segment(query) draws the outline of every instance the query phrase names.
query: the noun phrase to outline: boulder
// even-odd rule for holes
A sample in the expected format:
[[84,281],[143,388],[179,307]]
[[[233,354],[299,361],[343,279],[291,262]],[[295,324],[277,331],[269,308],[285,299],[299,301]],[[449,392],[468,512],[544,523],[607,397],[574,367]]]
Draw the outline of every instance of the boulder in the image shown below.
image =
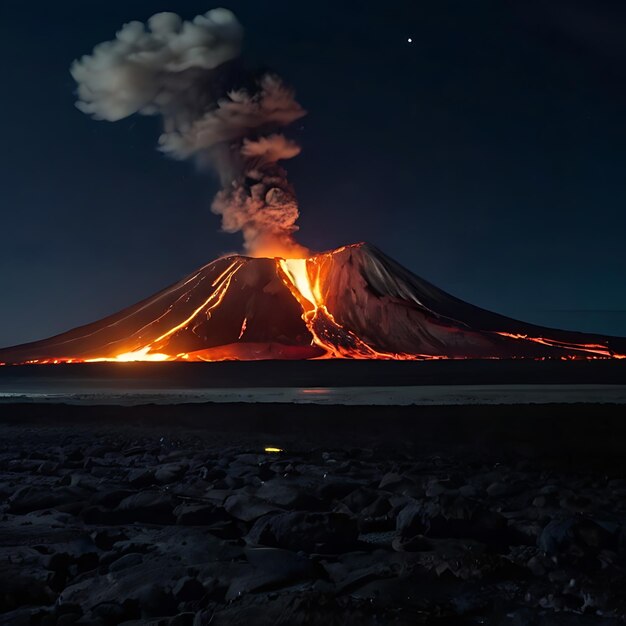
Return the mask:
[[358,535],[357,521],[346,515],[338,513],[304,512],[291,512],[265,516],[257,520],[247,536],[248,544],[278,547],[295,551],[302,550],[306,552],[336,553],[348,549],[356,543]]

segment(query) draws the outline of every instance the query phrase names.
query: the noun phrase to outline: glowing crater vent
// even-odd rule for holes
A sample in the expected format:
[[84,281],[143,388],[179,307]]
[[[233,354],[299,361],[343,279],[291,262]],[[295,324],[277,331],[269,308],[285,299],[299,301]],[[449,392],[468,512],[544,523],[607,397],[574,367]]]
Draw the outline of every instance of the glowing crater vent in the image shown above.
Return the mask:
[[310,303],[314,307],[318,307],[318,299],[314,294],[310,282],[307,269],[307,259],[279,259],[280,265],[292,282],[302,297]]
[[153,296],[104,319],[43,340],[0,350],[0,364],[45,364],[96,361],[203,361],[280,359],[456,359],[479,358],[590,359],[626,358],[626,339],[558,330],[532,325],[493,313],[459,300],[410,272],[369,244],[356,244],[304,258],[253,258],[235,255],[217,259]]

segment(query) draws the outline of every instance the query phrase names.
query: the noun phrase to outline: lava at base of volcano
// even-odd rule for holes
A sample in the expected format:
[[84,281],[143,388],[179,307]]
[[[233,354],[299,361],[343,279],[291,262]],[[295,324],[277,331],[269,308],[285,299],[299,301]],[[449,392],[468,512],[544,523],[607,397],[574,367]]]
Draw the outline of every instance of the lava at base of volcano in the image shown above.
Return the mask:
[[0,350],[0,364],[40,364],[98,362],[263,360],[272,359],[360,359],[405,360],[530,358],[535,359],[626,359],[626,340],[539,327],[514,320],[465,303],[431,285],[368,244],[355,244],[305,258],[258,258],[231,256],[218,259],[159,293],[110,317],[44,340]]

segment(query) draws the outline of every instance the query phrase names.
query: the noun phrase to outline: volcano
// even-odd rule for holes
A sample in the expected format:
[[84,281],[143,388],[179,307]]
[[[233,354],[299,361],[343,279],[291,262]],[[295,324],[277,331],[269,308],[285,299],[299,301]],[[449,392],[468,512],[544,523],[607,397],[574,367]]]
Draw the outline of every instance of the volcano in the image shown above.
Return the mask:
[[359,243],[300,259],[257,258],[235,255],[217,259],[155,295],[106,318],[50,338],[0,350],[0,362],[8,364],[113,361],[196,361],[336,358],[341,359],[379,359],[552,358],[559,359],[626,358],[626,339],[550,329],[514,320],[465,303],[421,279],[370,244]]

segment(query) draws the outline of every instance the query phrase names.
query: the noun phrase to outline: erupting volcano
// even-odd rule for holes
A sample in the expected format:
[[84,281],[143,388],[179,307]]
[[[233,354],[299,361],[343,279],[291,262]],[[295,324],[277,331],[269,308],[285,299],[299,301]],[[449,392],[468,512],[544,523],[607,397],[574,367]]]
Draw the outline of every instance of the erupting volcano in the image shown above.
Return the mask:
[[0,350],[0,361],[13,364],[106,361],[195,361],[340,358],[345,359],[388,359],[553,358],[557,359],[626,358],[626,339],[548,329],[520,322],[467,304],[421,279],[369,244],[361,243],[304,258],[256,258],[234,255],[215,260],[172,286],[139,303],[102,320],[41,341]]
[[314,255],[294,240],[299,212],[295,193],[280,162],[298,155],[301,147],[279,131],[306,115],[293,93],[276,74],[249,69],[239,57],[244,29],[230,11],[216,8],[187,22],[174,13],[157,13],[144,24],[135,20],[124,25],[113,40],[100,44],[72,65],[71,72],[77,83],[78,109],[96,119],[112,122],[137,114],[160,116],[162,122],[159,149],[175,159],[192,159],[201,167],[210,166],[219,176],[221,188],[211,205],[226,232],[242,232],[247,256],[233,255],[213,261],[169,288],[112,316],[45,340],[0,350],[0,362],[15,364],[99,361],[197,361],[283,359],[602,358],[626,358],[626,340],[547,329],[512,320],[465,303],[432,286],[368,244],[357,244]]

